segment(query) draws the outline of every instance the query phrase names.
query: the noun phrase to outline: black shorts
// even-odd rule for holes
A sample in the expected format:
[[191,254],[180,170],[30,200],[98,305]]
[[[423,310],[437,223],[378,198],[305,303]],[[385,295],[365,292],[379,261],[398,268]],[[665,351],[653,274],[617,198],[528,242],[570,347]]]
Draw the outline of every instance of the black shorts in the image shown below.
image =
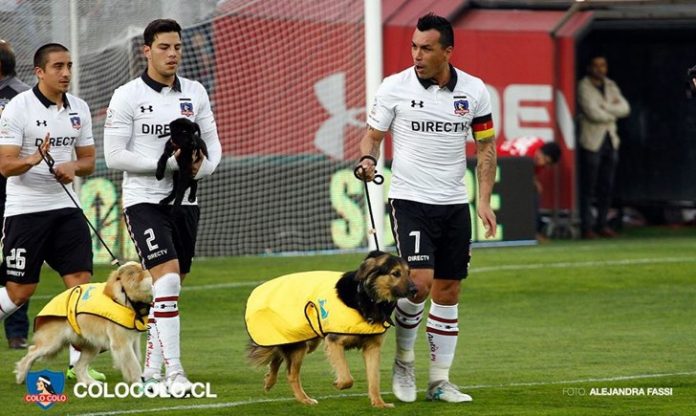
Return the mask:
[[190,272],[192,261],[195,254],[195,248],[200,211],[198,206],[184,205],[174,208],[173,206],[143,203],[124,208],[124,216],[131,238],[135,245],[143,266],[148,269],[173,259],[178,259],[179,263],[180,273],[185,274]]
[[400,256],[406,260],[412,269],[422,268],[434,269],[434,278],[439,279],[460,280],[467,277],[471,251],[471,216],[468,204],[440,205],[434,205],[406,200],[390,199],[390,217],[392,230]]
[[44,261],[62,276],[69,274],[86,271],[92,274],[93,264],[92,242],[89,228],[79,208],[64,208],[55,210],[10,216],[4,219],[3,234],[3,259],[0,269],[0,279],[3,283],[9,281],[21,284],[39,283],[40,272]]

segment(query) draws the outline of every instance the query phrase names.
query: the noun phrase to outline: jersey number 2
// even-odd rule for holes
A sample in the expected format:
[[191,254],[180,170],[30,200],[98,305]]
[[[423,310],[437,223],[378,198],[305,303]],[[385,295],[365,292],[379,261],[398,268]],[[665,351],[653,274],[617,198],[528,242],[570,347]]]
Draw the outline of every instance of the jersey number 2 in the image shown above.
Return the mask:
[[155,240],[154,230],[151,228],[144,230],[144,234],[147,236],[146,241],[147,246],[149,251],[154,251],[158,249],[160,247],[152,242]]

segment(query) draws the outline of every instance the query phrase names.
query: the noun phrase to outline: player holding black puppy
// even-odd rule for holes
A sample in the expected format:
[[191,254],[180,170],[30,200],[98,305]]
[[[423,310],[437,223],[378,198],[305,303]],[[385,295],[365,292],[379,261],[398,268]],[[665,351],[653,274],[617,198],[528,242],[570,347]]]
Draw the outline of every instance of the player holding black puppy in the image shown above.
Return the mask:
[[136,246],[142,262],[152,275],[154,304],[151,310],[144,376],[145,381],[162,380],[161,368],[164,361],[166,369],[166,387],[177,392],[190,390],[191,384],[184,372],[180,358],[180,326],[178,302],[182,279],[190,270],[194,254],[199,216],[198,206],[185,198],[182,206],[175,208],[158,204],[172,189],[172,170],[177,169],[176,155],[169,159],[169,169],[163,181],[158,181],[155,176],[158,159],[162,153],[167,139],[158,136],[168,133],[170,121],[184,116],[198,124],[209,153],[208,159],[198,152],[192,167],[193,178],[200,179],[213,173],[221,158],[221,148],[208,95],[203,86],[198,82],[176,76],[182,53],[181,28],[175,20],[159,19],[149,23],[144,32],[144,54],[147,59],[147,70],[139,77],[118,88],[112,97],[107,114],[104,132],[104,153],[108,167],[123,171],[123,195],[124,213],[130,234]]

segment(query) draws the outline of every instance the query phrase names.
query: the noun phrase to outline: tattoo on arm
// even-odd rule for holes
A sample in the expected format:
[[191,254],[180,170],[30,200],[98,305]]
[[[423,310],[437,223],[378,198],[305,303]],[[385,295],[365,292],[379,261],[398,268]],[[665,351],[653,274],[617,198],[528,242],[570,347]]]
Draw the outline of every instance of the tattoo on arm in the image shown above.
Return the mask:
[[371,139],[369,143],[369,150],[364,148],[363,147],[363,151],[367,150],[367,153],[362,154],[368,154],[378,160],[380,156],[380,148],[381,142],[385,134],[369,125],[367,127],[367,136]]
[[476,169],[479,186],[479,193],[481,198],[489,202],[493,186],[495,182],[495,178],[497,166],[497,158],[495,144],[495,140],[483,142],[477,142],[477,165]]

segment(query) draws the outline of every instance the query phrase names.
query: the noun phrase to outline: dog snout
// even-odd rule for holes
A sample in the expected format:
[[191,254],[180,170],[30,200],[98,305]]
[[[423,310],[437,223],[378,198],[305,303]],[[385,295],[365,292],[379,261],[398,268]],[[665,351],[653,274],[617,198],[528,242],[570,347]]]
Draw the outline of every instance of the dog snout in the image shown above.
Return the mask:
[[414,281],[409,280],[408,283],[408,296],[411,297],[415,296],[417,294],[418,290],[418,289],[414,283],[412,282]]

